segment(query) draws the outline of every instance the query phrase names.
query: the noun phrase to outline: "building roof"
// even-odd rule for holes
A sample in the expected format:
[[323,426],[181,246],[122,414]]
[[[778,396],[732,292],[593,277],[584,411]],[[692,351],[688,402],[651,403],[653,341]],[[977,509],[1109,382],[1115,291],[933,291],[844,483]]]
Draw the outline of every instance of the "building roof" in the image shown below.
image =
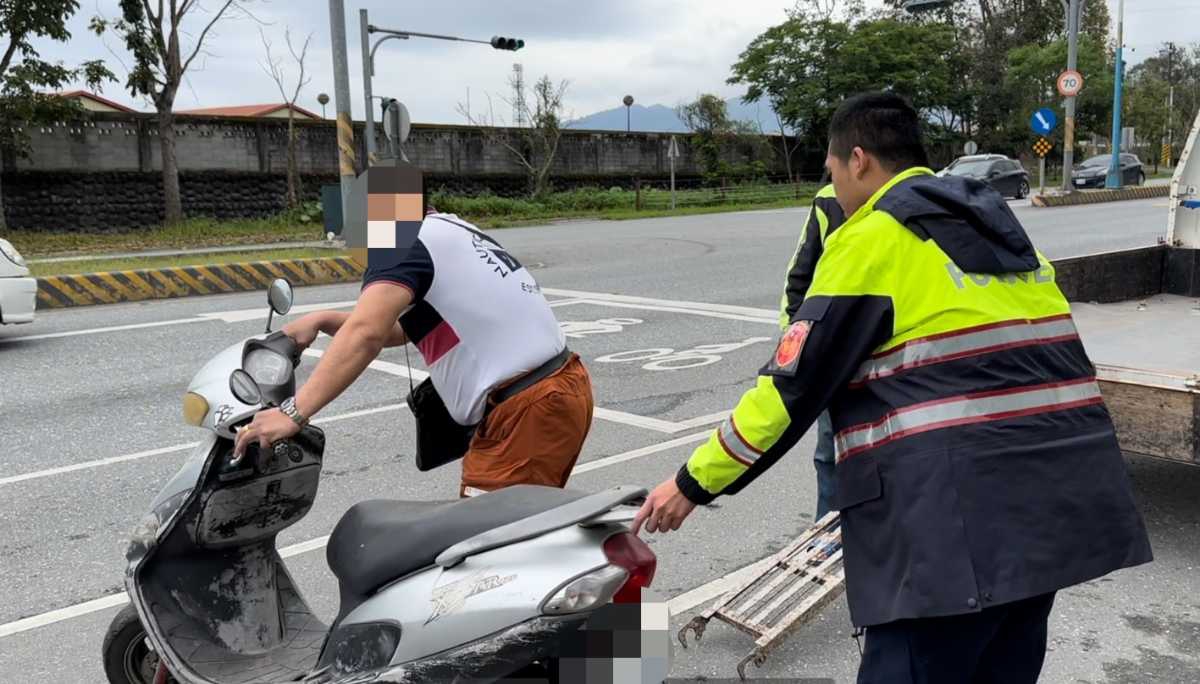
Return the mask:
[[72,90],[59,93],[56,94],[65,98],[78,98],[89,99],[107,106],[124,112],[133,113],[137,111],[127,106],[108,99],[92,92],[84,90]]
[[[185,115],[260,117],[267,116],[275,112],[286,109],[289,105],[285,103],[269,103],[265,104],[258,104],[200,108],[174,111],[176,114]],[[315,119],[321,119],[319,115],[296,105],[291,105],[293,111],[300,115]]]

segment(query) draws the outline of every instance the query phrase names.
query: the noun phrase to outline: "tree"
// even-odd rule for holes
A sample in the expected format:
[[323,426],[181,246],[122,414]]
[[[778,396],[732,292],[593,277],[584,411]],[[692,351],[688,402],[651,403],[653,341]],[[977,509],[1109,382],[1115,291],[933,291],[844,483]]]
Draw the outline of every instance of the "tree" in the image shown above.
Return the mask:
[[[191,16],[204,11],[198,0],[166,0],[158,0],[156,12],[149,0],[120,0],[121,16],[111,27],[124,42],[133,59],[126,86],[134,96],[149,96],[156,110],[162,163],[165,220],[167,224],[179,223],[183,217],[180,191],[173,108],[177,92],[194,60],[200,54],[213,26],[223,18],[244,9],[238,0],[224,0],[198,32],[189,31],[185,26]],[[91,29],[100,36],[110,28],[110,22],[101,16],[92,18]],[[196,36],[190,52],[183,47],[183,40],[192,35]]]
[[954,28],[948,24],[903,21],[890,17],[863,17],[860,9],[848,8],[846,18],[836,18],[824,8],[816,12],[802,7],[790,11],[788,20],[755,38],[734,64],[728,83],[748,86],[743,100],[751,102],[764,98],[772,103],[783,122],[810,141],[814,148],[823,147],[829,121],[835,108],[844,98],[868,90],[890,89],[907,97],[925,114],[937,113],[943,117],[954,111],[957,88],[956,73],[965,61],[955,51]]
[[260,34],[266,55],[266,63],[261,66],[276,84],[288,110],[287,147],[287,202],[289,208],[295,208],[299,203],[300,190],[296,148],[297,140],[294,121],[295,104],[303,87],[311,81],[311,76],[305,77],[305,58],[312,34],[307,35],[298,55],[290,38],[290,31],[285,30],[285,40],[289,53],[297,65],[299,71],[289,97],[288,89],[285,85],[286,74],[281,64],[283,57],[275,58],[272,54],[271,44],[260,26]]
[[[77,102],[56,96],[52,91],[61,90],[65,84],[82,80],[91,90],[99,90],[104,82],[116,79],[101,60],[86,61],[75,69],[42,60],[32,43],[35,38],[43,37],[59,42],[67,42],[71,36],[65,24],[78,8],[78,0],[22,0],[18,1],[0,1],[0,35],[8,40],[0,60],[0,148],[11,154],[27,156],[29,152],[29,139],[25,131],[27,127],[77,119],[85,114]],[[0,194],[0,230],[7,228]]]
[[[731,176],[762,175],[766,169],[759,159],[761,149],[752,151],[748,166],[734,167],[725,160],[723,152],[735,146],[766,145],[766,139],[756,134],[760,132],[753,123],[733,120],[729,118],[725,100],[714,94],[702,94],[693,102],[680,105],[676,108],[677,116],[692,133],[692,147],[697,151],[705,180],[711,183],[718,182]],[[766,148],[768,155],[770,148],[768,143]]]
[[[563,100],[569,84],[566,80],[555,83],[547,75],[543,75],[532,87],[532,98],[516,95],[513,101],[505,100],[506,104],[512,106],[526,126],[512,129],[498,129],[489,96],[489,109],[486,115],[473,114],[462,102],[458,106],[458,111],[490,141],[502,145],[526,171],[527,186],[530,197],[539,197],[549,189],[549,174],[555,160],[562,133],[563,109]],[[528,103],[531,98],[533,103],[532,109]]]
[[1159,166],[1160,155],[1158,145],[1167,141],[1168,113],[1164,105],[1168,100],[1169,88],[1167,83],[1148,69],[1137,73],[1131,73],[1126,85],[1125,125],[1134,127],[1139,137],[1151,143],[1147,159],[1153,159],[1156,174]]

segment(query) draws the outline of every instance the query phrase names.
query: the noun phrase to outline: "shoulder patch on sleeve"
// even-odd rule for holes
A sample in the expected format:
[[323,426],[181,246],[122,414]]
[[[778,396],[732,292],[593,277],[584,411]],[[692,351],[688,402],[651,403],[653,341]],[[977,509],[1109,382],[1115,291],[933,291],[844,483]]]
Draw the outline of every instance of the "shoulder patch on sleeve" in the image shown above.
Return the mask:
[[798,367],[803,348],[812,326],[811,321],[798,321],[791,324],[782,336],[767,370],[772,372],[794,374]]

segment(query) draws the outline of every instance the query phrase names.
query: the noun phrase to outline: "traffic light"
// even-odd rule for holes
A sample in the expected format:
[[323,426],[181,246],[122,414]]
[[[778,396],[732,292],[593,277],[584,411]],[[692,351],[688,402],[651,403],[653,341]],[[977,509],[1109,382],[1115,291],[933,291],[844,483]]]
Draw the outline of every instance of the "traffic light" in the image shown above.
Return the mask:
[[503,50],[516,51],[524,47],[524,41],[520,39],[498,36],[493,36],[490,41],[491,46],[496,49]]

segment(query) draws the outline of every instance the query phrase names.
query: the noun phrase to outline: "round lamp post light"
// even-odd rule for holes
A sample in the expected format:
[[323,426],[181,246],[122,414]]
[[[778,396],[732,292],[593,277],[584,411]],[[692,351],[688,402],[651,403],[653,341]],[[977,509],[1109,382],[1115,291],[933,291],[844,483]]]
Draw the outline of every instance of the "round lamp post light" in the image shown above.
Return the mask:
[[630,108],[634,102],[634,98],[630,95],[625,95],[622,101],[627,109],[627,132],[631,131],[630,130]]

